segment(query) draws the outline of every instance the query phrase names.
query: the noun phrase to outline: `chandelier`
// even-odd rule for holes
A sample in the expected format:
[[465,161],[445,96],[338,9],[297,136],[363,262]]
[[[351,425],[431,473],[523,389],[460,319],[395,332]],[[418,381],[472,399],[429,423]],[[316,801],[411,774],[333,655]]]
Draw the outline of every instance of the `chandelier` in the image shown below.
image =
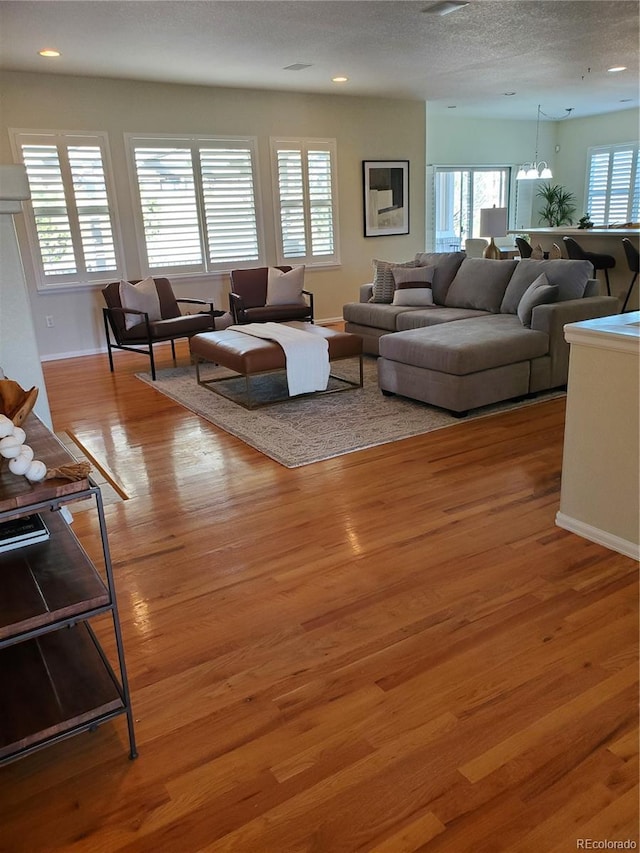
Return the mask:
[[535,149],[535,161],[522,164],[516,176],[516,180],[529,180],[550,179],[553,177],[552,172],[545,160],[538,162],[538,153],[539,131],[541,108],[538,104],[537,111],[536,138]]

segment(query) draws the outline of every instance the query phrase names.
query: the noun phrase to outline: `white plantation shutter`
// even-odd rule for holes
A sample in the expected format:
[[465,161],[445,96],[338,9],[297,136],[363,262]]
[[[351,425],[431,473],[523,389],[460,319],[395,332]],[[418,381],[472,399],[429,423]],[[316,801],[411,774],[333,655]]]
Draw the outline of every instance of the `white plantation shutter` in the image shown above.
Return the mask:
[[256,193],[254,142],[249,139],[238,140],[214,139],[196,136],[178,139],[174,137],[143,138],[130,136],[140,201],[141,229],[149,269],[155,272],[216,271],[239,265],[260,262],[261,254]]
[[638,212],[640,205],[640,180],[638,170],[638,144],[606,146],[589,149],[587,177],[587,210],[594,225],[605,225],[638,221]]
[[212,264],[240,260],[258,260],[259,252],[252,155],[250,148],[228,149],[203,148],[200,152],[200,159],[209,259]]
[[330,256],[334,254],[333,210],[331,156],[329,151],[319,151],[309,150],[308,156],[309,194],[310,222],[312,253],[314,257]]
[[100,149],[92,146],[74,146],[68,147],[68,154],[76,205],[76,211],[83,250],[86,271],[116,270],[116,258],[114,240],[108,201],[104,169]]
[[29,205],[33,216],[27,218],[27,228],[38,251],[34,258],[39,288],[95,281],[106,281],[118,274],[120,251],[116,243],[112,209],[110,205],[106,167],[106,138],[102,135],[79,136],[66,133],[14,131],[13,135],[16,148],[26,168],[31,194]]
[[135,163],[148,263],[149,269],[201,265],[202,253],[191,148],[163,148],[141,147],[135,149]]
[[299,150],[279,150],[277,154],[278,168],[278,187],[280,203],[280,220],[282,240],[282,252],[284,258],[304,258],[307,253],[307,242],[305,220],[304,182],[303,177],[302,154]]
[[335,144],[333,140],[283,140],[273,139],[272,144],[274,167],[274,197],[276,201],[276,219],[279,224],[278,239],[278,262],[283,263],[293,260],[306,264],[338,262],[336,241],[337,229],[337,209],[335,187]]

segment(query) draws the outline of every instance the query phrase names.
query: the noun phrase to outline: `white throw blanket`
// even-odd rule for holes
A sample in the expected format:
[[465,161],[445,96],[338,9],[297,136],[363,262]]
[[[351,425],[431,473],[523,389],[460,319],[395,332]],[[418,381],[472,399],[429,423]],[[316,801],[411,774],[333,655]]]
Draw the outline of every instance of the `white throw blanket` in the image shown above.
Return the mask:
[[256,337],[274,341],[281,346],[285,354],[288,389],[291,396],[327,389],[330,371],[327,340],[323,337],[280,323],[266,322],[229,326],[229,330],[237,331]]

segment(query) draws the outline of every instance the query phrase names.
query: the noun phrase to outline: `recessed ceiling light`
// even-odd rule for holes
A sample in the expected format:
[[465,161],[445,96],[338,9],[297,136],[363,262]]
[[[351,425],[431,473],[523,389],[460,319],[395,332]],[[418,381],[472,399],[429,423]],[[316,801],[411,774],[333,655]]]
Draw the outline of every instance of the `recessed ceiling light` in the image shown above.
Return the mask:
[[625,103],[630,102],[634,99],[630,98],[623,98],[625,99],[620,99],[619,103]]
[[456,109],[457,107],[457,105],[449,105],[448,104],[447,109]]
[[513,91],[509,91],[511,92],[504,92],[503,94],[506,96],[513,96],[517,93]]
[[337,76],[332,78],[332,82],[337,83],[343,83],[348,82],[348,77],[344,76]]
[[58,57],[61,55],[59,51],[55,49],[43,49],[37,52],[39,55],[47,58]]
[[627,66],[615,66],[608,69],[609,74],[610,73],[615,73],[627,70]]
[[442,2],[435,3],[435,4],[422,10],[423,13],[443,16],[469,5],[469,3],[461,0],[442,0]]

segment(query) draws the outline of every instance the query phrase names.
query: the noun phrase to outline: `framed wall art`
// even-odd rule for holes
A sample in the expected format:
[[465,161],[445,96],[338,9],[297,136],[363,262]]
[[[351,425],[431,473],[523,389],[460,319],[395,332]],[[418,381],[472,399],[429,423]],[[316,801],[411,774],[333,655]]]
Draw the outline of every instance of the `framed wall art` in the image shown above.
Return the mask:
[[384,161],[368,160],[363,162],[363,193],[364,237],[409,234],[409,160]]

